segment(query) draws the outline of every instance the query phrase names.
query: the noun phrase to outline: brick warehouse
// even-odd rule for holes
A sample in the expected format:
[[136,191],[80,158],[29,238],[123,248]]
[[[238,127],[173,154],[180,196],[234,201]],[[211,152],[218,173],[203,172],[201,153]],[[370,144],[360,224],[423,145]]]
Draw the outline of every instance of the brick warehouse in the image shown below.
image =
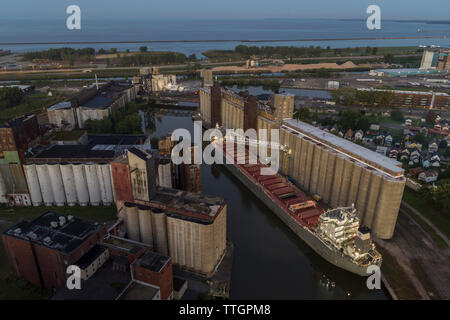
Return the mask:
[[97,241],[103,238],[106,233],[105,225],[49,211],[42,215],[31,221],[22,221],[5,231],[2,236],[5,249],[14,276],[26,280],[34,285],[51,289],[65,285],[67,267],[74,264],[86,253],[96,245]]

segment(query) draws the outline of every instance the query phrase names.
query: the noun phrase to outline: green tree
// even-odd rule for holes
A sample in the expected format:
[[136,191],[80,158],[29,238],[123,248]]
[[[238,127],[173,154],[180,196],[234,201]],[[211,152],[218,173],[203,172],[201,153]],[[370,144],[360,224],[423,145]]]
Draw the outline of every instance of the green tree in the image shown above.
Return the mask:
[[310,112],[308,108],[306,107],[301,107],[293,114],[294,119],[296,119],[304,121],[309,121],[311,118]]
[[392,120],[397,121],[404,121],[404,117],[402,112],[398,110],[394,110],[392,111],[390,116]]
[[141,46],[139,49],[141,53],[143,53],[147,52],[148,49],[147,46]]

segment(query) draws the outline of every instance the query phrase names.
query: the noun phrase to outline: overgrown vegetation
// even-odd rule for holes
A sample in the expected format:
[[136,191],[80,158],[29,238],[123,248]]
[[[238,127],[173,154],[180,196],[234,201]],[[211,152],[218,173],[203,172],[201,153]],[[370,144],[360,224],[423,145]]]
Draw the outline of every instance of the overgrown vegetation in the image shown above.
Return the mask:
[[350,87],[346,87],[331,91],[332,98],[337,104],[341,104],[347,106],[353,106],[357,105],[369,107],[390,107],[394,103],[395,99],[395,94],[391,91],[361,91]]
[[244,88],[250,86],[262,86],[264,90],[270,90],[268,89],[275,91],[279,89],[280,88],[280,84],[279,80],[275,79],[266,79],[262,80],[258,79],[244,79],[228,78],[230,79],[225,79],[221,81],[221,84],[225,86],[235,86],[235,85],[239,88]]
[[137,104],[133,101],[128,104],[124,109],[114,112],[111,116],[100,120],[87,120],[84,124],[84,128],[90,133],[104,133],[127,134],[137,134],[142,133],[141,124],[141,118],[138,113],[139,108]]

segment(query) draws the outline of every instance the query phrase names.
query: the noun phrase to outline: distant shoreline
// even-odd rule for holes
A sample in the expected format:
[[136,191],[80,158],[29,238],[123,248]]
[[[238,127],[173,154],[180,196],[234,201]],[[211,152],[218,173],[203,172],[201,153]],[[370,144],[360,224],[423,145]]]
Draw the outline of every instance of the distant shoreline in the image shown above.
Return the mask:
[[54,45],[87,44],[134,44],[157,43],[204,43],[227,42],[257,43],[270,42],[306,42],[311,41],[315,42],[326,41],[356,41],[379,40],[394,40],[417,39],[443,39],[450,38],[449,34],[444,36],[426,36],[392,37],[375,37],[353,38],[326,38],[304,39],[285,39],[279,40],[275,39],[263,40],[246,40],[238,39],[216,40],[147,40],[125,41],[72,41],[64,42],[66,41],[43,42],[0,42],[0,46],[29,45]]

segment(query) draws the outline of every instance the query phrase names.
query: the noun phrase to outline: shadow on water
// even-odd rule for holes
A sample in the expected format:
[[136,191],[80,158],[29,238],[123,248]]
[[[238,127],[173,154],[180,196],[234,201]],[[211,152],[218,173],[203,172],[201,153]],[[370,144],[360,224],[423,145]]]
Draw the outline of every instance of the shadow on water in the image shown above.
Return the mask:
[[[270,210],[231,174],[221,165],[209,165],[203,164],[201,172],[202,193],[224,197],[227,203],[227,238],[233,242],[235,247],[230,292],[232,299],[381,299],[388,298],[382,289],[371,291],[366,288],[366,279],[340,269],[332,265],[319,256],[299,238]],[[191,117],[182,117],[162,116],[156,123],[156,129],[152,136],[161,136],[177,128],[184,128],[193,133],[193,123]]]

